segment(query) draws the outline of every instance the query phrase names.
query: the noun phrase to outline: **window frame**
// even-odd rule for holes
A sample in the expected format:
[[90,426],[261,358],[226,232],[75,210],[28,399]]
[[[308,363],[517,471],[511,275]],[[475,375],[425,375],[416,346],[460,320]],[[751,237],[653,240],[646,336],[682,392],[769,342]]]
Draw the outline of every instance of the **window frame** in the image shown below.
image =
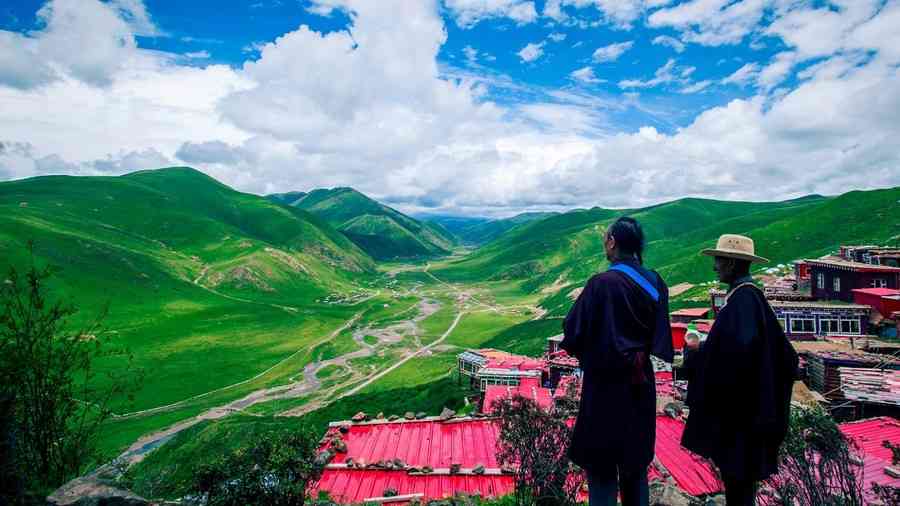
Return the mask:
[[[851,318],[841,318],[840,323],[841,333],[847,335],[861,335],[861,325],[859,319]],[[844,328],[844,322],[851,324],[851,330],[845,331]],[[855,323],[856,330],[854,332],[852,329]]]
[[[816,319],[813,317],[798,317],[794,318],[790,318],[790,332],[793,334],[814,334],[816,330]],[[811,330],[795,330],[795,322],[811,322]]]
[[[820,333],[824,335],[836,335],[841,333],[841,323],[842,319],[838,317],[826,317],[819,319],[819,325]],[[830,324],[833,323],[835,330],[826,329],[825,326],[826,322]]]

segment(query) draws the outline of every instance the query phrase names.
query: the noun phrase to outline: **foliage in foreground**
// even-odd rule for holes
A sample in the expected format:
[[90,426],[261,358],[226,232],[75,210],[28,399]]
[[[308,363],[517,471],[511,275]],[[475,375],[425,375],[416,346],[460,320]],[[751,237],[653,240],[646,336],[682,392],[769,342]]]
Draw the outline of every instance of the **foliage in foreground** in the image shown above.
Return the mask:
[[266,434],[250,445],[233,450],[223,457],[202,465],[193,475],[192,496],[207,506],[242,506],[248,504],[265,504],[275,506],[301,506],[306,502],[308,488],[319,479],[327,459],[316,456],[317,440],[310,431],[302,430],[286,435]]
[[519,395],[509,399],[503,399],[494,403],[493,410],[500,418],[500,429],[497,458],[500,465],[515,469],[515,489],[514,498],[517,506],[575,505],[577,501],[577,494],[583,483],[582,475],[569,460],[567,453],[571,435],[563,413],[549,413],[530,400]]
[[68,319],[78,311],[73,305],[49,300],[47,284],[55,272],[49,268],[39,268],[33,262],[23,276],[13,267],[0,287],[0,426],[3,449],[0,453],[3,486],[0,498],[9,503],[23,502],[28,498],[40,497],[84,471],[97,457],[97,439],[101,425],[110,417],[110,400],[130,393],[137,376],[127,367],[115,374],[110,373],[103,389],[95,387],[97,375],[93,367],[95,361],[109,352],[104,346],[98,323],[77,331],[71,330]]
[[793,506],[862,506],[863,502],[863,489],[862,468],[859,464],[855,445],[845,437],[831,417],[823,409],[792,409],[788,434],[781,448],[779,473],[769,479],[766,484],[774,490],[776,497],[766,497],[760,502],[767,505],[781,504]]

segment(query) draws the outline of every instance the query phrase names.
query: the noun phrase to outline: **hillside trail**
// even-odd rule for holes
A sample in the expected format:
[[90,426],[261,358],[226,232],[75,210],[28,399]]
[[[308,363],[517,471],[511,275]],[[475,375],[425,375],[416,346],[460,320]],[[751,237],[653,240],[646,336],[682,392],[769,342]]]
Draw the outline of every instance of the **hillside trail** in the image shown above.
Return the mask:
[[[443,343],[454,331],[466,313],[466,304],[470,299],[481,307],[467,312],[500,311],[499,307],[481,302],[474,298],[470,292],[449,284],[428,273],[433,279],[457,293],[455,304],[457,310],[454,320],[438,339],[425,345],[421,344],[419,324],[440,309],[441,304],[428,295],[414,289],[408,292],[419,297],[416,315],[411,318],[393,322],[383,327],[369,326],[353,330],[352,339],[359,345],[359,349],[325,360],[315,360],[305,365],[299,379],[292,377],[287,384],[256,390],[241,398],[207,410],[200,414],[161,430],[143,436],[136,441],[112,463],[104,466],[108,473],[110,468],[125,469],[142,460],[148,454],[166,443],[179,433],[204,421],[219,419],[234,413],[241,412],[254,405],[269,401],[299,398],[306,396],[314,397],[303,405],[278,414],[278,416],[301,416],[329,404],[335,400],[345,398],[355,394],[384,377],[411,360],[435,349],[444,349]],[[304,347],[288,357],[252,378],[171,404],[119,416],[118,419],[146,415],[177,408],[187,403],[233,387],[243,385],[261,377],[295,357],[333,339],[354,325],[361,317],[363,313],[358,313],[323,339]],[[367,376],[353,367],[352,360],[374,356],[381,351],[383,347],[401,342],[405,337],[413,337],[415,347],[406,350],[401,358],[389,366]],[[338,366],[350,370],[350,377],[327,389],[323,389],[317,372],[328,366]],[[328,395],[337,389],[358,382],[352,389],[337,396]],[[376,344],[366,342],[367,335],[377,339]],[[416,266],[427,273],[428,265]]]

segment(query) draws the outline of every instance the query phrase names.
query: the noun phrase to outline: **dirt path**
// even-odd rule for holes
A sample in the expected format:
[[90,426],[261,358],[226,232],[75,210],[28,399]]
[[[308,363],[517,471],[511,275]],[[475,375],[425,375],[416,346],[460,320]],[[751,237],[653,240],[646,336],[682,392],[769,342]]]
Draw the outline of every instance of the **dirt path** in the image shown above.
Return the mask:
[[393,365],[375,375],[338,397],[343,398],[357,393],[364,388],[374,382],[401,366],[408,361],[421,354],[442,343],[454,330],[465,313],[461,311],[457,313],[456,317],[451,325],[439,339],[427,345],[408,355]]

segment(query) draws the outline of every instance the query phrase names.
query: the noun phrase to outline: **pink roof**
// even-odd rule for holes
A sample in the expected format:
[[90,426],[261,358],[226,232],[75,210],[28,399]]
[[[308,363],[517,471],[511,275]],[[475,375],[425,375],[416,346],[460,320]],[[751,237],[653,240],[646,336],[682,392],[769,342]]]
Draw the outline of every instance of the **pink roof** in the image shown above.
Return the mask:
[[514,488],[514,478],[510,475],[488,476],[433,475],[413,476],[402,470],[352,470],[326,469],[323,474],[315,490],[329,491],[333,500],[340,504],[361,503],[370,498],[383,496],[385,489],[392,488],[400,495],[423,493],[425,500],[440,499],[453,496],[457,491],[469,494],[479,493],[483,497],[496,497],[511,494]]
[[[494,497],[509,494],[513,489],[513,476],[499,474],[495,453],[499,433],[495,419],[466,419],[443,422],[435,420],[385,422],[354,424],[343,437],[347,445],[347,453],[336,455],[313,490],[328,491],[338,503],[359,503],[369,498],[382,496],[387,487],[394,489],[401,495],[423,493],[423,501],[445,498],[459,492],[470,494],[479,493],[484,497]],[[657,416],[656,453],[660,467],[651,466],[648,475],[653,480],[670,474],[677,485],[691,495],[711,494],[722,490],[709,464],[680,446],[681,435],[684,427],[683,421],[663,416]],[[488,471],[485,475],[410,474],[404,470],[341,468],[348,456],[370,463],[400,458],[406,465],[420,467],[428,465],[436,470],[447,469],[454,463],[460,464],[464,472],[480,464]],[[337,434],[337,428],[331,428],[329,434]]]
[[552,364],[560,365],[568,367],[578,367],[579,363],[578,359],[569,355],[565,350],[561,350],[547,355],[547,363]]
[[656,389],[657,397],[665,396],[670,397],[674,397],[675,391],[672,372],[662,371],[655,373]]
[[884,473],[884,468],[891,465],[891,450],[882,446],[883,441],[887,440],[895,444],[900,444],[900,421],[891,418],[881,417],[840,424],[840,430],[850,439],[858,445],[864,462],[863,476],[864,490],[868,495],[871,491],[871,483],[874,482],[880,485],[889,485],[895,487],[900,487],[900,478],[894,478]]
[[710,310],[707,306],[704,308],[686,308],[674,311],[670,314],[673,316],[678,316],[701,317],[706,316]]
[[529,399],[538,404],[541,408],[548,409],[552,408],[553,402],[550,389],[541,387],[540,382],[538,378],[523,378],[518,386],[492,385],[487,386],[484,396],[483,407],[483,412],[491,412],[494,404],[497,400],[505,398],[510,398],[516,395],[520,395]]
[[656,438],[655,451],[657,460],[674,479],[678,486],[687,493],[695,496],[716,493],[724,489],[711,466],[702,458],[684,449],[680,443],[684,427],[684,422],[665,416],[657,416],[656,423]]
[[573,375],[566,375],[561,377],[558,383],[553,395],[554,399],[561,398],[565,396],[571,383],[577,382],[577,388],[576,386],[577,395],[580,396],[581,386],[580,380],[577,376]]
[[530,357],[510,354],[506,356],[494,358],[489,358],[485,364],[485,368],[501,369],[526,371],[533,370],[539,370],[543,369],[545,365],[542,360]]
[[883,288],[865,288],[861,289],[855,289],[851,290],[855,293],[858,293],[877,296],[880,297],[893,296],[900,295],[900,290],[895,289]]

